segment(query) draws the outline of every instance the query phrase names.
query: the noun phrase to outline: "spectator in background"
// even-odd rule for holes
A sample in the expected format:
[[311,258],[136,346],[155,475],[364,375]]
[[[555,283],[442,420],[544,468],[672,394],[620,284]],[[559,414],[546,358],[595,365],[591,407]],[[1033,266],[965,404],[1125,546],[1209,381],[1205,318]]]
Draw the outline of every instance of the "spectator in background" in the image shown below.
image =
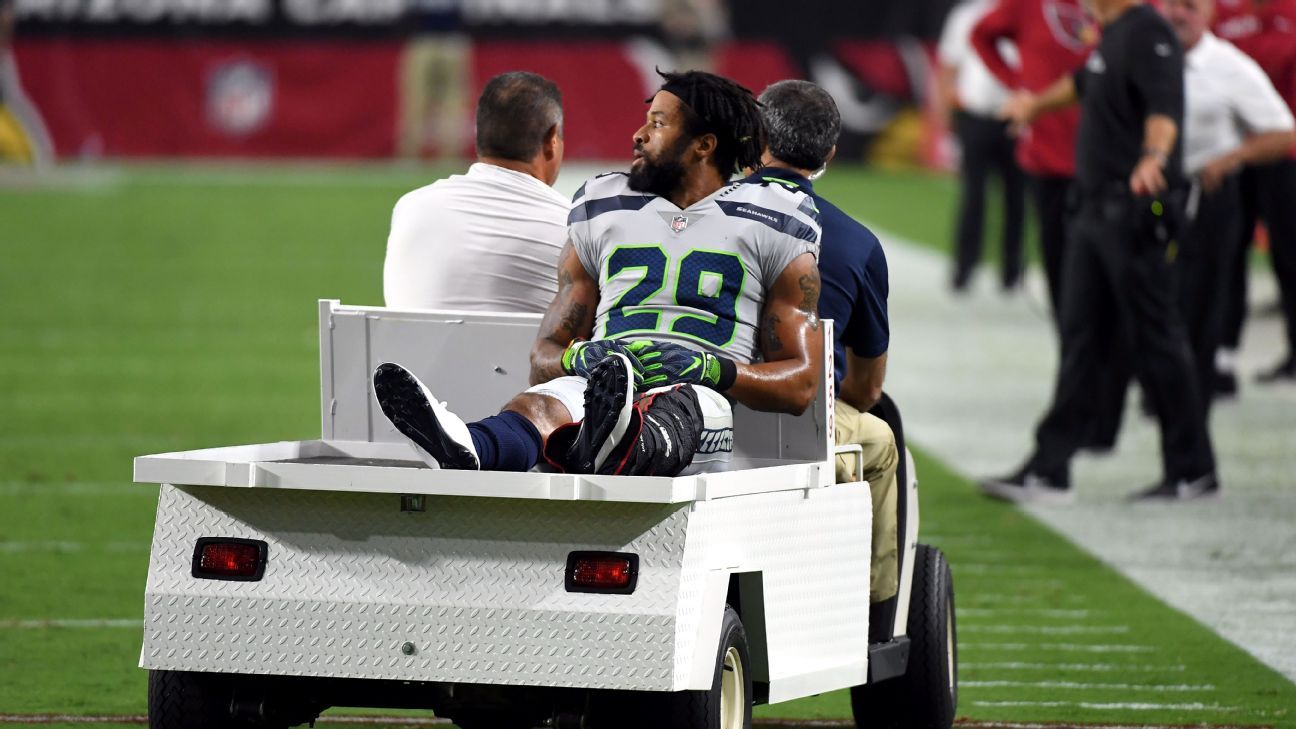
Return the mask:
[[811,178],[824,169],[835,153],[842,124],[834,99],[824,89],[808,81],[786,80],[767,87],[760,97],[768,138],[761,169],[746,180],[752,184],[781,185],[810,195],[817,207],[822,228],[819,257],[822,291],[818,310],[820,317],[833,319],[836,390],[835,417],[836,443],[862,446],[862,464],[858,476],[853,458],[837,457],[836,478],[839,483],[865,479],[871,489],[874,516],[870,602],[876,604],[895,596],[898,584],[897,492],[896,481],[899,458],[894,435],[886,422],[868,412],[881,398],[889,344],[889,324],[887,311],[888,271],[884,252],[875,234],[813,191]]
[[[987,68],[1007,89],[1040,92],[1062,75],[1072,72],[1083,63],[1097,36],[1078,0],[1000,0],[973,28],[970,42]],[[1022,133],[1018,146],[1018,162],[1028,175],[1038,214],[1042,255],[1054,316],[1060,310],[1066,230],[1067,199],[1075,173],[1075,144],[1079,115],[1078,109],[1070,108],[1043,114]],[[1019,54],[1020,67],[1014,67],[1012,58],[1004,54],[1000,41],[1009,41]]]
[[[1296,381],[1296,204],[1296,147],[1287,158],[1266,164],[1249,167],[1242,172],[1241,185],[1243,198],[1242,245],[1233,248],[1235,260],[1230,266],[1233,278],[1227,292],[1223,345],[1217,355],[1213,392],[1223,397],[1236,394],[1235,361],[1246,312],[1247,272],[1246,260],[1257,220],[1263,219],[1268,230],[1271,261],[1278,279],[1287,334],[1288,353],[1282,362],[1259,376],[1261,382]],[[1296,0],[1221,0],[1214,31],[1221,37],[1230,41],[1259,64],[1292,111],[1296,113]]]
[[417,159],[430,152],[442,160],[461,160],[468,135],[468,110],[471,82],[471,39],[462,31],[461,0],[411,0],[407,16],[413,25],[400,60],[400,110],[397,154],[404,159]]
[[53,160],[53,148],[48,134],[39,113],[27,98],[21,86],[16,61],[11,48],[16,18],[13,0],[0,0],[0,164],[11,163],[41,167]]
[[1099,409],[1092,396],[1118,355],[1113,345],[1125,327],[1133,332],[1133,352],[1158,416],[1162,439],[1162,480],[1136,495],[1141,499],[1190,499],[1219,495],[1213,451],[1175,291],[1174,248],[1184,189],[1181,137],[1184,117],[1184,56],[1181,44],[1164,18],[1140,0],[1086,0],[1104,27],[1102,41],[1082,69],[1055,82],[1039,95],[1021,92],[1006,109],[1017,124],[1028,123],[1044,111],[1082,101],[1081,125],[1077,142],[1079,209],[1071,225],[1060,324],[1062,351],[1053,403],[1036,430],[1036,449],[1018,473],[981,484],[987,494],[1012,501],[1046,500],[1060,502],[1071,499],[1069,463],[1083,445]]
[[562,107],[559,89],[550,81],[533,73],[509,72],[489,80],[477,105],[477,160],[464,175],[455,175],[404,195],[394,208],[384,270],[384,290],[387,307],[544,313],[558,291],[556,275],[559,254],[566,239],[569,202],[552,188],[563,160]]
[[[1040,93],[1060,76],[1072,73],[1083,64],[1099,34],[1079,0],[998,0],[997,4],[972,30],[972,44],[988,69],[1010,90]],[[1076,169],[1076,138],[1080,116],[1077,108],[1065,108],[1043,113],[1019,132],[1018,161],[1027,174],[1036,206],[1042,257],[1054,319],[1058,322],[1067,279],[1064,266],[1068,235],[1068,220]],[[1130,374],[1127,356],[1117,355],[1092,394],[1100,408],[1082,447],[1092,452],[1111,452],[1117,441]],[[1015,69],[1002,51],[1000,41],[1010,41],[1017,49],[1021,68]],[[1124,349],[1128,334],[1120,331],[1116,346]]]
[[[971,29],[994,5],[995,0],[965,0],[950,12],[940,38],[938,86],[942,110],[952,121],[961,149],[961,201],[957,227],[952,287],[956,292],[965,290],[982,253],[987,181],[992,173],[1000,179],[1003,197],[1003,220],[1000,281],[1004,290],[1011,290],[1018,285],[1023,270],[1024,176],[1014,158],[1015,144],[1008,132],[1008,124],[998,116],[1008,97],[1008,91],[990,72],[970,44]],[[998,51],[1015,70],[1018,66],[1016,51],[1008,41],[1000,40]]]
[[1241,194],[1236,174],[1243,166],[1270,163],[1283,158],[1296,141],[1296,127],[1291,112],[1259,66],[1229,42],[1217,38],[1208,30],[1214,10],[1214,0],[1166,0],[1165,12],[1186,50],[1186,103],[1184,137],[1184,168],[1194,184],[1194,202],[1189,205],[1189,224],[1179,240],[1180,296],[1181,310],[1188,329],[1204,405],[1209,406],[1209,393],[1214,381],[1215,354],[1221,338],[1226,287],[1235,279],[1230,266],[1244,265],[1233,249],[1242,242]]

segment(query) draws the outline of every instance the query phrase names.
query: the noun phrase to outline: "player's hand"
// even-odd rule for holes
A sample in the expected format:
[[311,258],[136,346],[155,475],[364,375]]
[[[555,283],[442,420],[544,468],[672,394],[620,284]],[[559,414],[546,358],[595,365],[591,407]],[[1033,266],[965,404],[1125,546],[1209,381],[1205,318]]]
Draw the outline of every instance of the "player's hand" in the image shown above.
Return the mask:
[[1010,97],[1000,110],[1000,118],[1009,122],[1009,131],[1012,136],[1020,136],[1038,114],[1036,106],[1036,95],[1028,91],[1018,91]]
[[571,343],[564,352],[561,361],[562,368],[565,373],[588,378],[593,368],[614,352],[625,355],[629,360],[634,373],[636,389],[643,388],[643,370],[639,360],[625,342],[614,340],[598,340],[594,341],[578,340]]
[[1163,162],[1155,156],[1144,156],[1137,165],[1130,178],[1130,188],[1133,195],[1140,196],[1157,197],[1168,188],[1163,171]]
[[637,340],[629,344],[629,349],[639,361],[643,369],[642,385],[644,389],[675,384],[697,384],[717,389],[722,379],[721,359],[712,354],[695,350],[676,344],[657,341]]

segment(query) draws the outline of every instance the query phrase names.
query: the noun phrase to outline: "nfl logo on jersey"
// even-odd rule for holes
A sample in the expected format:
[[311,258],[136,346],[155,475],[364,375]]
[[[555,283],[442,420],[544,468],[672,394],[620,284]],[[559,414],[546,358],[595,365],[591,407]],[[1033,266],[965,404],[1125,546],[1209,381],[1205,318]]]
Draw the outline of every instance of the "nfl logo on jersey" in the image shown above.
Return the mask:
[[670,226],[674,232],[679,233],[686,229],[689,223],[689,217],[682,215],[676,215],[671,219]]

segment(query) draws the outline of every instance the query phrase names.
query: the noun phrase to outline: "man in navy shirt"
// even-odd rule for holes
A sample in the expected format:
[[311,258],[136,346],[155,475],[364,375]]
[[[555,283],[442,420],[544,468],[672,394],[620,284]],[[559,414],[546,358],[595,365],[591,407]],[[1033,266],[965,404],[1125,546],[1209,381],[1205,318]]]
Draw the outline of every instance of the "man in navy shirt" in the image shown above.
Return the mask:
[[839,456],[836,463],[837,482],[868,480],[872,492],[874,520],[871,602],[881,602],[897,594],[896,475],[898,456],[893,433],[884,421],[868,413],[881,397],[889,342],[889,328],[887,312],[888,273],[885,255],[875,234],[814,192],[810,178],[833,158],[840,129],[840,114],[831,96],[820,87],[807,81],[786,80],[770,85],[760,96],[769,144],[762,159],[764,167],[746,180],[751,183],[782,185],[808,193],[816,204],[822,229],[819,263],[822,286],[818,309],[820,317],[834,319],[836,403],[835,409],[836,441],[839,445],[858,444],[863,448],[863,473],[857,475],[855,457]]

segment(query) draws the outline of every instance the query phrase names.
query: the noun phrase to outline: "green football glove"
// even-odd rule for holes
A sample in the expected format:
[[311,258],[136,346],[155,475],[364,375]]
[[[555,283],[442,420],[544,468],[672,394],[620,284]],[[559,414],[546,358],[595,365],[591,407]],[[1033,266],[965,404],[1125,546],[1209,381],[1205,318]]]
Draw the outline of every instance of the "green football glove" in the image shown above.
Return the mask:
[[673,343],[645,340],[635,340],[628,345],[628,349],[638,360],[643,371],[642,388],[650,388],[683,383],[701,385],[719,391],[727,390],[733,383],[736,377],[736,364],[731,360],[709,353],[695,350]]
[[571,343],[563,353],[561,364],[564,373],[588,378],[591,370],[613,352],[625,355],[629,360],[634,373],[636,389],[642,388],[643,371],[638,359],[624,342],[613,340],[599,340],[595,341],[577,340]]

